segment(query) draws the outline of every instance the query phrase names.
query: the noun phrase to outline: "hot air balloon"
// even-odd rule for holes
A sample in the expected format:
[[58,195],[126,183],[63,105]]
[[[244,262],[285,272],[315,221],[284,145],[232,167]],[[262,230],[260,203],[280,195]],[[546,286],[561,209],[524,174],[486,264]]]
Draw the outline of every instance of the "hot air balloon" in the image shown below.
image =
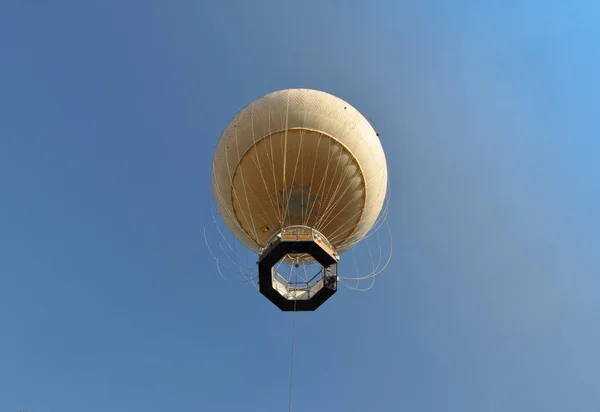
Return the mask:
[[[378,136],[369,120],[350,104],[337,97],[322,91],[307,89],[288,89],[267,94],[244,107],[225,128],[216,146],[212,167],[212,188],[217,209],[224,223],[237,240],[258,256],[258,283],[260,292],[282,310],[307,311],[316,309],[336,292],[339,279],[338,264],[342,255],[360,242],[376,224],[386,200],[388,181],[386,158]],[[297,268],[304,264],[318,267],[317,273],[309,279],[298,281],[282,275],[277,264]]]

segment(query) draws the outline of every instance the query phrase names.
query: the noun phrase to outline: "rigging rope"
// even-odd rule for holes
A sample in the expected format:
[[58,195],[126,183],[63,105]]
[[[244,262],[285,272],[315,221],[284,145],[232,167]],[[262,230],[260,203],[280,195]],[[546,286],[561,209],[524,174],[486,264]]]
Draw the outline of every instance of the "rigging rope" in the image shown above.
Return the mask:
[[[295,296],[294,303],[293,319],[292,332],[291,355],[290,370],[289,393],[289,407],[288,412],[292,412],[292,396],[293,374],[294,363],[295,341],[296,315],[297,311],[296,310],[297,296]],[[297,274],[296,276],[296,283],[297,281]]]

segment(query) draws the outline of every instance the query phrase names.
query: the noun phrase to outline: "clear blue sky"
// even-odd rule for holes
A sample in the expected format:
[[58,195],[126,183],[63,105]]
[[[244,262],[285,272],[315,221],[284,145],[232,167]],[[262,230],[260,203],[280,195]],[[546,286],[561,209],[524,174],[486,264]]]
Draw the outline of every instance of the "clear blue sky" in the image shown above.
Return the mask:
[[369,293],[339,292],[316,313],[298,314],[294,411],[531,412],[591,412],[600,410],[600,81],[600,12],[596,2],[530,1],[303,1],[5,0],[0,2],[0,411],[46,412],[287,411],[291,316],[280,312],[250,287],[232,285],[219,278],[203,243],[202,229],[208,217],[211,153],[223,128],[236,112],[252,100],[277,88],[302,87],[321,89],[344,98],[375,121],[388,157],[393,200],[394,261]]

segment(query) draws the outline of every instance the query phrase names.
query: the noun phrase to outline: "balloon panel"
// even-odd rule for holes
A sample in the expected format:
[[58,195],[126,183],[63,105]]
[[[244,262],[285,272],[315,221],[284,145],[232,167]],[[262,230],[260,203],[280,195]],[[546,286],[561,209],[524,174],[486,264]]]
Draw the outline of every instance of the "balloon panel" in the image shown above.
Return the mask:
[[296,129],[270,135],[260,140],[243,155],[233,174],[231,195],[234,215],[247,235],[258,245],[264,245],[269,238],[283,227],[294,225],[305,225],[320,231],[337,248],[356,230],[365,206],[365,184],[356,161],[350,152],[334,139],[321,133],[308,130]]

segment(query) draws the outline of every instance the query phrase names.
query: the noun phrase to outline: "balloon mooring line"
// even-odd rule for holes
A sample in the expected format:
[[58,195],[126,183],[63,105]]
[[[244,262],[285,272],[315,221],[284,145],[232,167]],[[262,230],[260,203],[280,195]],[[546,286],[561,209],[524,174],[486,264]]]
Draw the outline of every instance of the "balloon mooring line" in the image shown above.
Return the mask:
[[[296,317],[296,306],[297,300],[294,300],[294,311],[293,316],[292,335],[291,354],[290,371],[289,394],[289,405],[288,412],[292,412],[292,395],[293,373],[294,361],[295,343],[295,339]],[[297,274],[296,276],[296,282],[297,280]]]

